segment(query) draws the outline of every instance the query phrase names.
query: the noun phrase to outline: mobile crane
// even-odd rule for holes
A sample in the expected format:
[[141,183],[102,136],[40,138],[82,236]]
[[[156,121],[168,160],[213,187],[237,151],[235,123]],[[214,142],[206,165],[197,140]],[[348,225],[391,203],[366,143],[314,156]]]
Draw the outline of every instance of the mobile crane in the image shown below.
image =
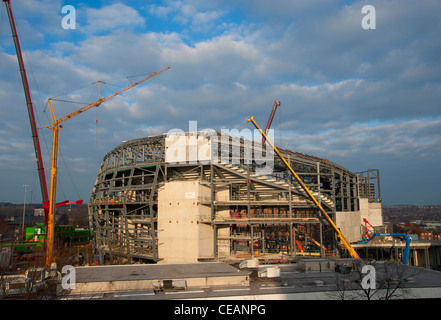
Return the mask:
[[98,91],[99,99],[83,107],[60,118],[56,118],[51,101],[51,98],[48,99],[48,106],[49,104],[52,120],[52,124],[38,128],[39,129],[48,128],[53,131],[52,153],[51,176],[50,185],[49,208],[47,228],[46,253],[46,267],[50,268],[53,258],[54,230],[55,204],[56,192],[57,172],[58,150],[58,139],[59,131],[62,127],[60,124],[94,107],[97,107],[106,101],[140,84],[162,72],[170,68],[170,65],[158,71],[154,72],[131,84],[102,98],[101,99],[100,82],[98,82]]
[[299,183],[301,187],[326,219],[335,231],[338,237],[351,256],[351,257],[356,258],[360,258],[356,251],[350,244],[343,233],[339,229],[335,224],[331,218],[321,205],[313,195],[306,185],[300,178],[298,175],[292,168],[280,152],[268,138],[266,135],[256,122],[252,116],[247,121],[252,123],[260,132],[265,139],[271,146],[282,161]]
[[[277,107],[281,105],[281,102],[277,100],[275,100],[274,103],[271,114],[270,115],[265,131],[265,134],[267,134],[270,127],[272,123]],[[265,137],[262,137],[262,146],[265,142]]]
[[45,220],[47,217],[47,209],[48,197],[47,186],[44,169],[41,153],[41,151],[38,133],[36,125],[33,107],[29,86],[25,69],[19,41],[17,32],[13,16],[11,7],[10,0],[2,0],[5,4],[8,15],[9,20],[17,56],[24,91],[25,95],[28,113],[30,122],[35,154],[35,157],[37,165],[40,184],[41,193],[43,206],[45,209]]
[[[97,107],[102,103],[136,86],[158,74],[170,68],[169,66],[151,74],[101,99],[99,87],[99,98],[98,100],[79,109],[65,116],[58,119],[55,116],[51,102],[51,99],[48,99],[53,124],[38,128],[38,129],[47,128],[53,130],[52,157],[50,194],[48,194],[44,168],[41,154],[41,150],[29,86],[22,56],[17,32],[11,8],[10,0],[2,0],[5,4],[10,24],[20,70],[26,101],[30,123],[36,158],[40,183],[43,207],[45,212],[45,221],[47,229],[46,242],[46,266],[49,268],[53,258],[54,226],[54,221],[55,207],[68,204],[68,200],[55,204],[57,167],[58,143],[58,131],[62,128],[61,123],[93,107]],[[82,204],[82,199],[73,203]],[[97,85],[100,86],[100,81]]]
[[[19,65],[19,69],[22,81],[30,123],[36,161],[40,185],[42,199],[42,203],[45,214],[45,223],[47,226],[49,206],[49,200],[45,172],[43,163],[39,137],[36,124],[33,106],[29,85],[21,51],[17,32],[11,7],[10,0],[2,0],[5,4],[8,15],[17,57]],[[56,207],[65,205],[69,202],[66,200],[55,205],[58,206]],[[75,202],[77,204],[83,200],[79,200]]]
[[361,244],[365,244],[369,243],[372,239],[378,236],[383,236],[398,237],[405,241],[406,244],[403,253],[402,263],[406,265],[409,263],[410,251],[410,247],[411,239],[407,234],[403,233],[374,233],[368,238],[366,238],[358,242]]
[[372,229],[373,230],[374,230],[373,234],[375,231],[374,227],[369,223],[369,221],[365,218],[363,218],[363,222],[365,223],[365,230],[366,238],[367,240],[370,236],[368,228],[368,224]]

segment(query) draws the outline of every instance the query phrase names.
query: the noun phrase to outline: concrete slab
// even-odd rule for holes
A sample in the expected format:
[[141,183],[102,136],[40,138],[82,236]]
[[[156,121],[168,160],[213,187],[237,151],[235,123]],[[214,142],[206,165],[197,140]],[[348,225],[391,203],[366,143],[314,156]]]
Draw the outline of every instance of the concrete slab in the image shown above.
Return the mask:
[[136,290],[154,289],[155,285],[152,282],[160,280],[186,280],[186,287],[205,286],[236,285],[243,286],[249,286],[249,273],[237,269],[227,264],[218,262],[208,262],[206,263],[170,264],[115,265],[109,266],[79,267],[75,268],[76,276],[76,288],[71,292],[76,293]]
[[[262,279],[250,280],[247,285],[227,284],[226,278],[216,277],[216,275],[238,274],[243,276],[243,272],[231,266],[217,263],[202,263],[198,264],[180,264],[170,265],[157,273],[153,272],[158,266],[162,268],[166,265],[136,265],[100,267],[78,268],[80,276],[87,276],[89,281],[93,281],[94,274],[98,275],[98,271],[115,272],[107,276],[99,275],[100,279],[115,280],[102,283],[101,291],[97,290],[82,291],[77,289],[66,299],[118,299],[141,300],[187,299],[258,300],[307,300],[314,299],[332,300],[339,299],[342,288],[337,284],[341,281],[345,282],[347,298],[350,299],[349,293],[358,299],[364,299],[363,294],[359,289],[360,285],[357,279],[361,276],[354,270],[347,274],[341,274],[334,271],[320,272],[306,272],[296,264],[280,264],[276,265],[280,270],[280,276],[276,279]],[[405,290],[398,292],[395,298],[402,299],[441,298],[441,272],[437,271],[396,264],[390,264],[388,274],[397,279],[401,278],[405,280],[402,286]],[[200,278],[191,278],[191,276],[199,276],[198,271],[203,271],[212,280],[217,278],[223,281],[223,285],[211,285],[187,286],[182,290],[155,292],[153,287],[148,287],[145,283],[152,280],[131,280],[135,278],[158,278],[159,274],[166,276],[185,276],[185,281],[200,280]],[[375,263],[378,282],[385,274],[384,263]],[[381,291],[373,298],[376,299],[381,298]],[[89,285],[98,284],[98,282],[90,282]],[[239,275],[230,279],[240,279]],[[96,273],[91,271],[96,268]],[[348,264],[350,259],[346,259]]]
[[243,274],[237,269],[225,263],[215,262],[207,262],[205,263],[168,264],[150,264],[128,265],[95,266],[91,267],[76,267],[76,278],[77,282],[124,281],[146,279],[176,279],[206,276],[207,277],[212,277],[230,275],[236,275]]

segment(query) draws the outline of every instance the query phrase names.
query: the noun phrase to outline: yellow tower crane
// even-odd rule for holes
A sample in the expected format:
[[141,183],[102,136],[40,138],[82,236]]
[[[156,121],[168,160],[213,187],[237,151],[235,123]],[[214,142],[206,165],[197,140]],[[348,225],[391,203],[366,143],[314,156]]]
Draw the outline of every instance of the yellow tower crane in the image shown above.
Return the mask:
[[164,71],[171,68],[168,66],[158,71],[154,72],[143,78],[121,89],[102,98],[101,99],[100,86],[99,87],[99,98],[98,100],[62,117],[57,119],[54,112],[50,98],[48,99],[52,120],[52,124],[38,128],[39,129],[48,128],[53,131],[52,156],[51,173],[48,220],[46,239],[46,266],[48,269],[53,261],[54,229],[55,231],[55,207],[56,189],[57,171],[58,149],[58,134],[60,129],[62,128],[61,123],[78,115],[94,107],[98,107],[102,103],[136,86]]
[[322,214],[327,220],[334,229],[338,237],[342,242],[344,246],[348,251],[352,258],[360,258],[356,251],[350,244],[343,233],[339,229],[335,224],[331,218],[321,205],[316,199],[306,185],[300,178],[296,172],[292,168],[282,155],[280,152],[268,138],[266,135],[256,122],[252,116],[246,121],[250,122],[250,120],[253,124],[260,132],[264,138],[271,146],[274,150],[278,156],[296,179],[312,201]]

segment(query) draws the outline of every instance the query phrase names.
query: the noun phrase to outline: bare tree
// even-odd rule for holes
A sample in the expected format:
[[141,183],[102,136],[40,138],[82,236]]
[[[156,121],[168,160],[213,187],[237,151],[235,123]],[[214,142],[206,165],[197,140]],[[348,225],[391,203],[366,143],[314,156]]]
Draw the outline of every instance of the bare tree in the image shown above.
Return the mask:
[[[397,263],[387,261],[372,263],[376,271],[376,289],[372,296],[376,295],[377,298],[382,300],[399,299],[411,297],[411,291],[409,285],[420,271],[420,269],[414,268]],[[365,295],[367,293],[365,289],[364,291]]]
[[[386,261],[376,261],[360,266],[356,265],[352,271],[347,273],[340,273],[336,272],[335,283],[335,289],[329,293],[330,298],[334,299],[349,300],[384,300],[410,298],[412,294],[409,284],[413,282],[415,276],[421,271],[417,268],[402,265],[397,263]],[[374,270],[374,274],[367,273],[363,266],[371,266],[370,271]],[[370,277],[371,282],[366,282],[366,277]]]

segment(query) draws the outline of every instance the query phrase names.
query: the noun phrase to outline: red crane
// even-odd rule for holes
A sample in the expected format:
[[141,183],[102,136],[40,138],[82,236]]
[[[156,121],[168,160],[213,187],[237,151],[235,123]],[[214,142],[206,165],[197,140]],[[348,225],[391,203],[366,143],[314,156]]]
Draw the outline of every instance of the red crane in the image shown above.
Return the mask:
[[[31,129],[38,172],[43,206],[45,214],[45,224],[47,225],[48,221],[49,205],[49,196],[43,163],[38,132],[35,119],[33,105],[30,93],[30,90],[21,50],[17,32],[11,7],[10,0],[2,0],[5,4],[10,24],[18,61],[25,96]],[[56,207],[68,204],[68,200],[56,204]],[[73,203],[81,204],[84,200],[79,200]]]
[[372,228],[373,232],[372,231],[372,235],[375,231],[374,227],[372,226],[366,218],[363,218],[363,222],[365,223],[365,227],[366,239],[368,239],[371,237],[371,233],[370,235],[368,228],[368,225]]
[[19,41],[15,24],[10,4],[10,0],[1,0],[5,3],[11,28],[12,33],[19,65],[19,68],[22,80],[26,101],[31,127],[32,136],[33,140],[38,171],[43,205],[45,209],[45,219],[47,219],[48,205],[47,205],[49,200],[45,175],[41,153],[40,144],[35,120],[34,113],[26,71],[24,67],[23,59],[20,47]]
[[[265,131],[265,135],[266,135],[270,127],[274,117],[275,112],[277,108],[277,107],[281,105],[281,102],[277,100],[275,100],[274,103],[271,114],[270,115]],[[262,146],[265,142],[265,138],[263,135],[262,140]]]

